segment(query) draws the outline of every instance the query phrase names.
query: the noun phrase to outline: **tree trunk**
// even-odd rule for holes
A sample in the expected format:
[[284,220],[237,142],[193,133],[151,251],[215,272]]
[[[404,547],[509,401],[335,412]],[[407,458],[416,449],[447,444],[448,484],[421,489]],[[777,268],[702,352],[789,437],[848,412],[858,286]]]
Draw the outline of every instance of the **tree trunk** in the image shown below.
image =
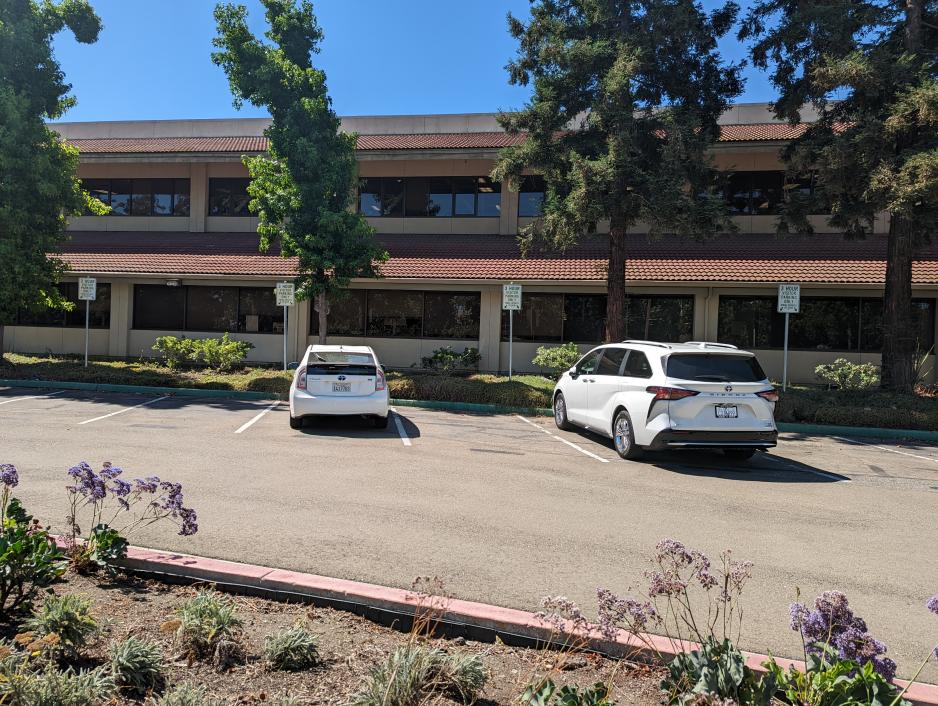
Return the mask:
[[613,217],[610,224],[609,241],[609,255],[607,277],[607,295],[606,328],[605,338],[606,342],[616,342],[624,340],[626,336],[625,315],[625,277],[626,239],[627,229],[621,219]]
[[918,53],[921,49],[921,41],[923,17],[924,0],[905,0],[905,14],[906,18],[905,37],[906,50],[910,53]]
[[320,293],[316,298],[315,307],[318,313],[319,332],[318,337],[318,343],[322,345],[326,344],[327,338],[327,318],[329,311],[329,305],[325,293]]
[[912,263],[914,254],[913,239],[913,225],[909,220],[892,216],[888,239],[883,319],[883,339],[881,385],[885,389],[911,393],[915,382],[914,375],[915,339],[912,317]]

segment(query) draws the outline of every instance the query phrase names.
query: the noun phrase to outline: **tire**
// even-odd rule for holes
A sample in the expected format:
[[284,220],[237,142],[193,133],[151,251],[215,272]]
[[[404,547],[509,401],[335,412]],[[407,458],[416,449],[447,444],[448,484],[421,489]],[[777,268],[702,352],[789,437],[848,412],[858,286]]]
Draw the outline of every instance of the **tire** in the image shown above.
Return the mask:
[[756,449],[750,448],[729,448],[723,450],[724,455],[730,460],[742,462],[748,460],[754,456]]
[[289,421],[290,428],[296,430],[302,429],[303,425],[303,417],[296,417],[290,416]]
[[564,395],[558,392],[555,396],[553,404],[554,416],[554,420],[557,428],[567,431],[571,430],[573,426],[569,421],[567,415]]
[[628,460],[637,459],[641,454],[641,449],[635,444],[634,434],[630,417],[625,410],[620,410],[615,416],[612,427],[614,447],[621,458]]
[[390,419],[390,415],[383,416],[385,417],[377,416],[373,417],[373,424],[375,428],[383,429],[387,427]]

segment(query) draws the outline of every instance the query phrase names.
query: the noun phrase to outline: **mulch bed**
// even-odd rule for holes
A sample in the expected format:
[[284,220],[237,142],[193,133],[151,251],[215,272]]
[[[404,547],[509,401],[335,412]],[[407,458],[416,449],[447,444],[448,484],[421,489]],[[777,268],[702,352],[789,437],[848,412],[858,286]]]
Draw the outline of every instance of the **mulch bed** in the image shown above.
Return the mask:
[[[374,623],[353,614],[332,609],[245,596],[232,596],[244,625],[243,641],[247,652],[247,663],[220,674],[210,664],[178,658],[172,635],[159,631],[162,623],[172,618],[175,609],[196,593],[198,587],[171,585],[152,580],[130,577],[109,581],[103,577],[87,577],[71,574],[54,588],[55,592],[78,594],[91,599],[101,632],[84,650],[85,667],[106,661],[107,645],[132,635],[159,643],[163,648],[167,686],[188,682],[203,686],[212,694],[234,704],[261,704],[276,696],[290,695],[307,704],[345,704],[358,691],[373,666],[385,660],[393,649],[408,642],[410,635]],[[620,704],[660,704],[661,670],[591,655],[563,655],[558,652],[454,639],[430,639],[427,643],[451,652],[462,651],[481,655],[489,678],[479,704],[516,704],[526,685],[535,677],[549,674],[557,685],[572,684],[588,686],[600,681],[613,685],[613,698]],[[297,673],[272,671],[264,664],[263,649],[265,637],[304,620],[318,638],[322,664],[311,670]],[[434,697],[434,702],[450,703],[444,698]],[[118,703],[135,703],[127,699]]]

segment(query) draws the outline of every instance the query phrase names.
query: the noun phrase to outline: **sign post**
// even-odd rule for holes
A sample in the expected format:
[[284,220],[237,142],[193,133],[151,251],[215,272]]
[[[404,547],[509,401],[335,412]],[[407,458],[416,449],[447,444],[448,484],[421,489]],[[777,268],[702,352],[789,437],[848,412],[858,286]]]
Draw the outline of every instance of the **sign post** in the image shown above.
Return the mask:
[[96,300],[96,278],[84,277],[86,278],[79,278],[78,287],[78,299],[85,301],[86,306],[85,327],[85,338],[84,367],[88,367],[89,341],[90,317],[90,302]]
[[783,369],[783,391],[787,391],[788,371],[788,364],[789,320],[790,314],[800,312],[800,284],[780,284],[778,289],[777,312],[785,314],[784,336]]
[[283,368],[286,372],[288,363],[287,347],[288,335],[288,307],[295,305],[295,285],[291,282],[280,282],[276,284],[275,291],[277,305],[283,307],[284,316],[283,333]]
[[511,283],[503,285],[503,289],[502,310],[509,310],[509,363],[508,372],[509,382],[512,378],[513,372],[513,317],[514,311],[521,309],[522,293],[522,286]]

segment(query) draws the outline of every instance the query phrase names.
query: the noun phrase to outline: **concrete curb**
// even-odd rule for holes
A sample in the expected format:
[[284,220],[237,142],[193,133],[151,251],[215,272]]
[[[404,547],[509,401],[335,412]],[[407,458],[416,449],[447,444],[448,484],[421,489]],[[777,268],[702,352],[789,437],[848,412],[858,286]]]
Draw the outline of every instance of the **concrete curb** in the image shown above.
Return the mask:
[[788,423],[777,423],[778,431],[826,436],[842,436],[881,439],[911,439],[938,443],[938,432],[932,431],[863,427],[838,426],[833,425]]
[[520,414],[530,416],[553,416],[551,408],[536,408],[516,407],[491,404],[442,401],[401,399],[393,398],[389,401],[395,406],[427,408],[448,411],[487,414]]
[[0,379],[0,386],[31,388],[43,388],[103,392],[118,392],[138,394],[152,393],[157,394],[171,394],[190,397],[229,398],[249,400],[278,400],[283,399],[283,395],[276,393],[249,391],[237,391],[233,390],[130,385],[116,384],[37,380],[12,380]]
[[[409,620],[422,605],[421,598],[413,591],[304,573],[131,546],[123,565],[129,570],[178,580],[216,583],[231,590],[268,596],[272,598],[300,597],[313,602],[366,614],[377,611]],[[463,633],[468,632],[476,639],[494,641],[496,636],[506,642],[523,643],[544,646],[561,640],[531,612],[457,599],[447,599],[440,622]],[[629,634],[609,641],[598,634],[578,631],[568,624],[567,642],[572,638],[585,641],[590,649],[609,656],[651,662],[672,657],[680,651],[695,648],[692,643],[679,643],[660,636],[646,634],[638,638]],[[938,706],[938,685],[914,683],[907,690],[905,698],[923,706]],[[768,655],[747,652],[747,665],[764,673],[763,663],[769,659]],[[803,670],[804,662],[775,658],[776,662],[784,669],[794,666]],[[896,679],[896,684],[903,688],[908,682]]]

